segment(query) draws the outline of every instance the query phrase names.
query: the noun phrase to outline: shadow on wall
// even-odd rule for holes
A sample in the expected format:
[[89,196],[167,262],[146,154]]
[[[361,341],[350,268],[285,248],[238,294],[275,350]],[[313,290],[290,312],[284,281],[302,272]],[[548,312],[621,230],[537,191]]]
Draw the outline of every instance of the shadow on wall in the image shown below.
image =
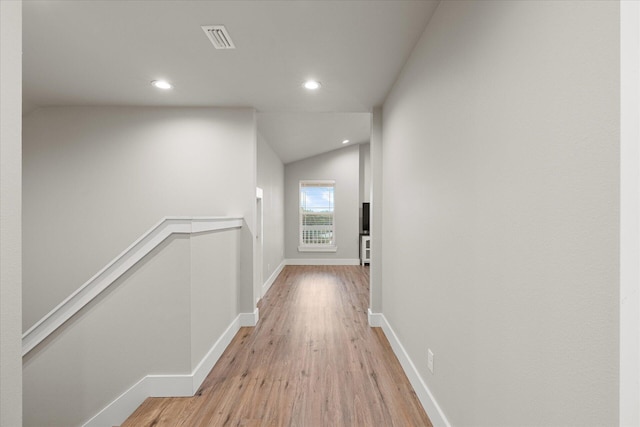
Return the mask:
[[254,267],[253,262],[254,235],[250,230],[245,220],[243,220],[243,226],[240,232],[239,259],[238,282],[239,286],[238,295],[238,310],[242,313],[248,313],[253,312],[256,308],[254,302],[254,276],[253,271]]

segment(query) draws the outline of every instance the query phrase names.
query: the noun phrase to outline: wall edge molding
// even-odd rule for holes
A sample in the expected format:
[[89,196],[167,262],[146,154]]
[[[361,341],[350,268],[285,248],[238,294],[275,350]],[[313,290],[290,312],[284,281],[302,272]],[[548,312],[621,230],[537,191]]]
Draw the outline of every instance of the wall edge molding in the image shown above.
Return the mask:
[[413,362],[406,351],[383,313],[373,313],[369,310],[369,322],[379,322],[381,327],[401,365],[429,418],[435,427],[452,427],[442,409],[420,375]]
[[285,260],[286,265],[360,265],[360,259],[347,259],[325,258],[314,259],[310,258],[290,258]]
[[277,278],[284,268],[286,264],[284,258],[274,271],[270,276],[264,283],[262,286],[262,293],[261,297],[265,297],[264,296],[271,287]]
[[258,314],[258,308],[252,313],[239,313],[216,341],[191,374],[175,375],[147,375],[120,395],[90,419],[84,423],[82,427],[100,427],[118,425],[122,424],[148,397],[192,397],[198,390],[204,380],[235,336],[243,324],[243,319],[255,319]]
[[256,326],[259,320],[259,309],[256,307],[252,313],[240,313],[238,316],[239,327],[252,327]]
[[371,309],[369,307],[368,312],[368,323],[370,327],[382,327],[383,323],[383,315],[380,313],[373,313]]
[[[190,396],[193,396],[198,390],[209,373],[220,358],[240,328],[240,316],[244,313],[241,313],[234,319],[222,334],[216,341],[207,353],[194,369],[191,375],[192,380]],[[162,396],[153,396],[157,398]]]

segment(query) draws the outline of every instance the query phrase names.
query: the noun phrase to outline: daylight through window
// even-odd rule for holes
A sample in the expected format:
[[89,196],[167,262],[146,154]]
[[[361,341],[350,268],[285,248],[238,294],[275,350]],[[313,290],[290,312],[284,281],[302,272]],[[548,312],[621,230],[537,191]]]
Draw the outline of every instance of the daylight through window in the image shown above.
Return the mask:
[[334,191],[335,185],[335,181],[300,181],[300,245],[302,250],[305,248],[314,249],[331,248],[335,247],[334,213],[335,203]]

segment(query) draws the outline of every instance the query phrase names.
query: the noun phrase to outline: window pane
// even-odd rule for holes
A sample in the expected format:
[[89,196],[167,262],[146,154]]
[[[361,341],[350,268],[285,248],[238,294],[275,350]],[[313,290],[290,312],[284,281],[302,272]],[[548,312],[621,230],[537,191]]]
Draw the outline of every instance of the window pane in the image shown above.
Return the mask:
[[306,183],[302,182],[300,188],[301,241],[305,245],[333,245],[334,241],[334,187],[332,183]]

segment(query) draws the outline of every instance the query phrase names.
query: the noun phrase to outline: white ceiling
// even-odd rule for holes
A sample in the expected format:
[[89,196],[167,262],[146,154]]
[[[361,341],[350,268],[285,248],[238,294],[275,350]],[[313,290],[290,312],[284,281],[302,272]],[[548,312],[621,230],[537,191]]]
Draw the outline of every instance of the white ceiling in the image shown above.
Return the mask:
[[[381,105],[437,4],[437,0],[299,1],[171,1],[25,0],[23,4],[23,92],[25,111],[41,106],[65,105],[217,106],[252,106],[264,114],[259,121],[265,137],[285,162],[335,148],[322,145],[332,143],[338,127],[359,137],[363,119],[356,115],[319,115],[317,123],[310,117],[276,113],[368,113],[373,106]],[[200,26],[225,24],[236,46],[237,50],[215,50]],[[165,79],[175,84],[175,90],[160,92],[148,83],[155,79]],[[323,82],[321,90],[311,93],[301,88],[304,79],[314,78]],[[353,127],[346,126],[347,118],[353,118]],[[308,124],[308,131],[302,130],[302,123]]]
[[367,113],[263,113],[258,116],[258,127],[259,131],[285,164],[346,146],[341,141],[349,139],[348,145],[369,142],[371,127],[371,114]]

